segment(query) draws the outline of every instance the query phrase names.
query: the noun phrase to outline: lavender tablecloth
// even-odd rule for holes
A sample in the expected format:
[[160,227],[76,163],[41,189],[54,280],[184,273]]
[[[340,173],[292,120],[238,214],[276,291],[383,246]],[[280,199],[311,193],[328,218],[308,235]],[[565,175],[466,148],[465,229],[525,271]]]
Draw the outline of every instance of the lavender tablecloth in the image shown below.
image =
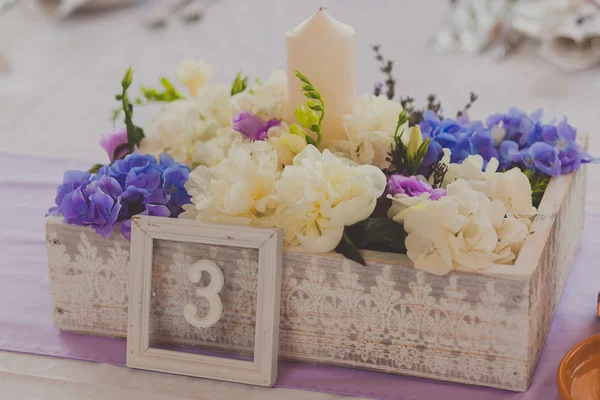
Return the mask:
[[[89,164],[84,161],[50,158],[35,158],[0,153],[0,268],[0,349],[123,365],[125,361],[125,340],[62,333],[53,327],[44,233],[44,213],[54,197],[55,189],[66,169],[85,169]],[[278,387],[292,388],[384,399],[407,400],[433,400],[442,398],[446,400],[558,400],[555,376],[561,357],[577,342],[600,331],[600,323],[595,317],[596,294],[600,287],[600,270],[597,266],[600,255],[600,214],[587,213],[586,225],[580,249],[570,274],[533,380],[532,387],[524,394],[365,371],[283,362],[279,365]]]

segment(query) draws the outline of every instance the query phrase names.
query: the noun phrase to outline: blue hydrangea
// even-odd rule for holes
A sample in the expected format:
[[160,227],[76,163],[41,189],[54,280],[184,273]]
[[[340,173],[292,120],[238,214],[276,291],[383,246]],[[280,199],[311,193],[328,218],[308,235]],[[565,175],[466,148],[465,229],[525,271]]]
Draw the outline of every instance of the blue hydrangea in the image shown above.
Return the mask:
[[48,215],[62,215],[67,223],[84,226],[91,226],[97,233],[106,238],[110,236],[117,222],[121,222],[121,232],[129,240],[131,229],[131,216],[139,214],[166,217],[177,217],[183,210],[184,205],[190,203],[190,197],[184,186],[189,176],[190,169],[183,164],[175,162],[171,156],[163,153],[158,160],[153,156],[134,153],[107,166],[102,167],[96,174],[78,171],[65,171],[62,184],[58,187],[55,202],[56,206],[49,210]]
[[486,163],[493,157],[499,160],[501,169],[507,169],[517,166],[529,168],[551,176],[563,174],[578,170],[582,164],[598,161],[583,151],[580,145],[576,143],[576,129],[567,123],[566,118],[558,123],[552,121],[546,124],[542,122],[543,111],[540,109],[529,115],[514,107],[503,114],[495,114],[488,117],[485,122],[472,122],[465,116],[455,119],[440,120],[433,111],[424,112],[424,119],[420,124],[424,138],[431,138],[429,150],[423,162],[420,173],[426,174],[429,168],[443,156],[443,147],[451,150],[451,162],[460,163],[470,155],[480,154]]

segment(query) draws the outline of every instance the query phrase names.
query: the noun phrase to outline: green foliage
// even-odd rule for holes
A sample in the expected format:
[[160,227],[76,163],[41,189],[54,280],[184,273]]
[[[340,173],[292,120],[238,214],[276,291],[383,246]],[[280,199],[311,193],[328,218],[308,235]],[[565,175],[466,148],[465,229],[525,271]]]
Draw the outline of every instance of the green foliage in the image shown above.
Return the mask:
[[98,172],[98,171],[102,166],[103,168],[103,164],[94,164],[88,171],[88,172],[93,174]]
[[247,88],[248,84],[248,78],[247,76],[243,77],[241,72],[239,72],[236,76],[232,84],[231,93],[230,91],[231,96],[244,91]]
[[317,146],[319,145],[322,139],[322,133],[321,128],[325,113],[325,104],[321,95],[306,76],[295,70],[295,74],[300,80],[303,83],[302,88],[304,95],[308,100],[306,104],[296,109],[294,114],[301,125],[317,134],[317,139],[307,136],[307,143]]
[[[115,95],[115,99],[121,102],[121,106],[120,111],[116,114],[124,113],[124,121],[126,126],[128,142],[127,145],[130,153],[134,151],[135,146],[139,145],[144,137],[143,129],[137,126],[133,122],[133,105],[129,99],[127,92],[131,85],[133,74],[133,72],[131,65],[127,70],[122,80],[121,84],[122,90],[120,94]],[[115,156],[122,150],[119,146],[115,151]]]
[[356,262],[366,267],[366,263],[355,244],[353,242],[348,235],[345,229],[342,239],[338,245],[335,249],[336,252],[343,255],[347,258]]
[[533,205],[537,208],[539,205],[547,187],[550,181],[550,177],[540,172],[529,169],[522,170],[529,180],[531,185],[532,191],[532,195]]
[[[405,127],[408,121],[406,110],[404,110],[400,113],[394,137],[395,143],[395,149],[391,152],[392,170],[389,172],[394,172],[402,174],[406,176],[416,175],[417,172],[427,154],[429,146],[430,140],[429,138],[425,139],[418,147],[414,153],[408,151],[408,147],[402,140],[402,136],[407,132]],[[413,127],[413,129],[420,129],[418,127]],[[399,135],[400,128],[402,128],[402,130]]]
[[[164,90],[160,91],[156,89],[152,88],[141,87],[142,96],[144,97],[147,103],[166,102],[170,102],[181,99],[185,98],[182,94],[177,91],[174,86],[166,77],[162,77],[160,82]],[[144,104],[141,98],[136,99],[136,104]]]
[[371,217],[367,219],[351,226],[345,228],[343,239],[335,250],[346,257],[363,265],[367,265],[357,249],[404,254],[406,253],[405,241],[407,234],[402,225],[386,217]]

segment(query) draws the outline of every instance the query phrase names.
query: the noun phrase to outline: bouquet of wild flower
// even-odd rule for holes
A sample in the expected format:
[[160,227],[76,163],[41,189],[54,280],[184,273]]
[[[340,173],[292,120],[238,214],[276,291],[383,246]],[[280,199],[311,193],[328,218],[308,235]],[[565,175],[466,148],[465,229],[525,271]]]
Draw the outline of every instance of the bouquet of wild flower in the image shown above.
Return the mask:
[[[411,97],[394,100],[393,62],[384,59],[376,46],[376,55],[386,76],[385,84],[375,85],[375,94],[359,96],[353,110],[341,121],[347,138],[323,143],[322,121],[327,110],[326,101],[307,77],[298,72],[307,103],[296,109],[293,121],[284,117],[288,92],[284,73],[276,72],[265,81],[252,83],[240,73],[230,86],[208,84],[213,68],[204,62],[184,61],[177,70],[177,78],[188,90],[187,98],[166,78],[161,79],[162,89],[141,88],[141,96],[131,101],[128,94],[132,78],[131,68],[127,71],[116,99],[121,103],[113,118],[124,115],[125,128],[102,140],[112,164],[94,167],[91,173],[68,171],[50,214],[62,214],[67,223],[91,226],[107,238],[116,222],[122,222],[121,231],[128,237],[131,216],[139,213],[225,223],[283,228],[286,244],[302,246],[310,252],[322,253],[334,250],[365,265],[359,250],[364,249],[407,254],[417,267],[440,275],[455,269],[477,270],[494,265],[511,265],[518,255],[550,177],[578,170],[582,164],[594,161],[576,142],[576,130],[564,120],[557,123],[543,123],[539,111],[529,115],[512,108],[507,114],[491,115],[485,122],[471,121],[466,114],[478,97],[472,93],[468,104],[453,118],[443,118],[441,104],[432,94],[425,109],[417,109]],[[165,102],[163,110],[143,129],[133,124],[133,107],[152,102]]]

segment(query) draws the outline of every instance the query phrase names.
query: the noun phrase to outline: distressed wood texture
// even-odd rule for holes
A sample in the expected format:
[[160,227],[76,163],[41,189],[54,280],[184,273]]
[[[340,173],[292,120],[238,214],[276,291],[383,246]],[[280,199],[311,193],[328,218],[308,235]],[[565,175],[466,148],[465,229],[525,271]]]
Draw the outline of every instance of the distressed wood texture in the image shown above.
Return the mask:
[[[539,208],[539,213],[515,266],[496,266],[479,273],[454,272],[442,277],[415,270],[406,256],[365,251],[366,268],[335,254],[311,255],[292,247],[284,250],[281,301],[280,358],[387,372],[520,391],[527,389],[550,325],[563,286],[577,249],[582,228],[585,197],[585,171],[552,179]],[[156,296],[152,302],[153,323],[150,339],[160,342],[208,348],[220,351],[251,353],[253,349],[257,254],[250,249],[229,250],[221,246],[155,241],[153,283]],[[46,227],[55,325],[61,330],[100,335],[122,337],[127,333],[127,301],[129,244],[116,231],[110,240],[102,239],[90,229],[63,224],[59,218],[49,218]],[[183,305],[194,300],[201,311],[205,305],[194,298],[195,285],[190,284],[186,274],[189,266],[200,258],[212,260],[224,268],[223,317],[217,325],[201,330],[189,325],[183,317]]]

